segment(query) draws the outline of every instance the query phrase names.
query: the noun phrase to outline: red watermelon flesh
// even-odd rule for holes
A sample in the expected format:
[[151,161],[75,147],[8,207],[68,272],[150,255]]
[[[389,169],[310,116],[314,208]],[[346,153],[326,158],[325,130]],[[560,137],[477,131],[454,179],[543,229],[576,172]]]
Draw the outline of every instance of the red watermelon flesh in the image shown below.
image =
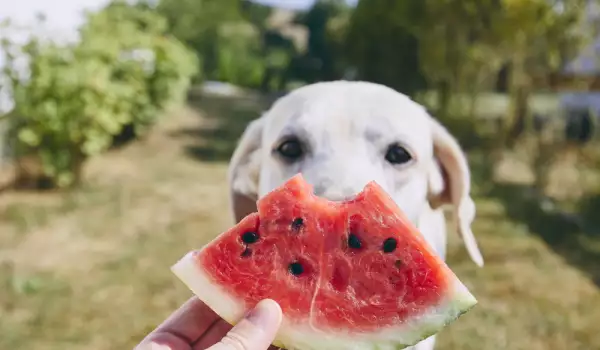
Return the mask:
[[227,322],[234,323],[261,299],[270,298],[279,303],[285,315],[275,344],[290,350],[345,349],[400,349],[412,345],[440,330],[476,304],[476,300],[448,267],[433,251],[388,195],[373,181],[354,199],[343,202],[332,202],[312,194],[312,187],[304,181],[301,175],[297,175],[258,201],[258,213],[251,214],[200,250],[188,254],[173,266],[173,271],[196,294]]

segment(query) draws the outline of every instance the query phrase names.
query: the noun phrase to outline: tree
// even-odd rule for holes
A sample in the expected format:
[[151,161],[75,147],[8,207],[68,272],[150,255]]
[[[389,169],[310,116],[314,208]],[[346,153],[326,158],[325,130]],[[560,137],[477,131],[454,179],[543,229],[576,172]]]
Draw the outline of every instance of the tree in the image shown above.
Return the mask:
[[424,10],[420,12],[420,17],[415,17],[411,29],[419,40],[419,60],[427,81],[436,91],[437,103],[437,114],[442,117],[446,117],[450,112],[453,91],[471,94],[474,102],[476,93],[481,88],[486,76],[500,68],[501,60],[495,55],[493,47],[488,44],[493,13],[498,12],[498,3],[494,0],[427,0],[423,2]]
[[491,15],[497,8],[495,0],[405,0],[401,1],[381,0],[361,0],[352,18],[350,31],[348,35],[349,54],[353,62],[358,66],[361,77],[383,83],[411,95],[429,86],[437,92],[437,114],[442,117],[446,116],[451,100],[451,92],[463,91],[479,84],[472,83],[481,79],[483,69],[493,70],[497,63],[486,41],[490,25]]
[[483,84],[509,64],[511,68],[511,89],[515,107],[513,114],[521,116],[510,119],[509,125],[518,124],[526,113],[526,102],[530,91],[529,82],[534,75],[543,75],[559,68],[578,41],[578,35],[574,30],[582,13],[584,0],[563,1],[533,0],[361,0],[352,17],[348,38],[349,56],[358,67],[363,78],[383,83],[410,94],[425,86],[424,81],[437,92],[437,114],[442,117],[448,114],[453,94],[457,92],[474,94],[483,88]]
[[509,85],[509,91],[511,98],[511,108],[508,114],[503,133],[505,140],[509,145],[514,143],[531,122],[531,114],[529,110],[529,98],[535,87],[533,82],[535,78],[543,78],[561,69],[580,47],[585,40],[579,29],[585,14],[586,0],[559,1],[535,0],[501,0],[501,10],[495,16],[493,26],[494,37],[492,41],[499,56],[504,58],[511,66]]
[[260,32],[248,22],[238,22],[225,24],[219,28],[217,37],[219,45],[217,49],[218,62],[217,65],[217,78],[222,81],[226,81],[241,86],[253,88],[257,88],[261,85],[265,71],[265,63],[261,53],[261,41]]
[[289,52],[284,48],[272,45],[269,39],[272,33],[267,27],[267,20],[271,13],[271,8],[246,0],[160,0],[156,9],[168,19],[171,32],[178,38],[193,48],[202,60],[206,78],[229,82],[243,87],[269,89],[273,78],[282,75],[283,69],[289,60]]
[[257,3],[250,0],[241,0],[241,11],[242,15],[247,21],[251,23],[261,32],[265,32],[267,29],[267,19],[271,16],[272,12],[272,8],[268,6]]
[[419,60],[419,39],[413,28],[417,25],[425,10],[421,0],[405,0],[401,1],[389,0],[362,0],[358,4],[350,18],[345,41],[345,50],[349,64],[357,69],[358,79],[367,80],[383,84],[405,93],[412,95],[425,87],[425,80]]
[[260,36],[261,42],[258,59],[262,60],[263,64],[263,71],[262,80],[260,83],[260,90],[264,92],[269,92],[275,90],[283,90],[286,84],[288,76],[286,71],[292,59],[297,53],[295,45],[290,39],[285,37],[277,30],[269,28],[267,21],[272,14],[272,8],[249,0],[243,0],[242,5],[242,12],[244,17],[248,21],[253,24],[258,31]]
[[[340,45],[342,37],[344,33],[343,26],[346,19],[349,9],[345,2],[340,0],[320,0],[315,3],[306,13],[302,13],[295,18],[295,23],[300,24],[306,27],[308,31],[308,35],[307,50],[305,54],[295,60],[295,65],[296,75],[305,81],[311,83],[319,81],[328,81],[338,79],[343,75],[343,65],[339,64],[343,59],[342,47]],[[341,21],[342,26],[334,27],[330,25],[333,22],[340,24]]]
[[193,49],[202,60],[203,70],[207,78],[212,79],[219,78],[219,55],[218,48],[222,39],[219,33],[220,28],[225,24],[243,21],[240,0],[160,0],[156,8],[159,13],[167,19],[170,31],[174,36]]

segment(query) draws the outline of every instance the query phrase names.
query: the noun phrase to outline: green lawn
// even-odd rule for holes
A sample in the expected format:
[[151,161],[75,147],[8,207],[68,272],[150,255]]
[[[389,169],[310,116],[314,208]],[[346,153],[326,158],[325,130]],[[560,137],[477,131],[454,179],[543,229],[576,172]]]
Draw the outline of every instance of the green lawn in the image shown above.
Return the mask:
[[[201,119],[193,108],[179,111],[147,139],[92,160],[86,170],[87,186],[74,192],[42,194],[3,192],[0,198],[0,349],[48,350],[69,349],[95,350],[132,348],[141,338],[191,294],[169,271],[169,266],[188,250],[198,247],[230,225],[226,179],[226,160],[245,123],[255,115],[256,104],[249,100],[239,104],[199,102],[208,113]],[[478,215],[474,228],[486,259],[486,267],[479,269],[472,264],[454,233],[450,238],[449,264],[480,301],[477,307],[441,333],[438,349],[477,350],[519,349],[528,350],[600,349],[600,292],[594,281],[598,276],[598,251],[578,232],[554,217],[546,217],[518,198],[519,188],[496,187],[485,194],[480,189],[477,197]]]

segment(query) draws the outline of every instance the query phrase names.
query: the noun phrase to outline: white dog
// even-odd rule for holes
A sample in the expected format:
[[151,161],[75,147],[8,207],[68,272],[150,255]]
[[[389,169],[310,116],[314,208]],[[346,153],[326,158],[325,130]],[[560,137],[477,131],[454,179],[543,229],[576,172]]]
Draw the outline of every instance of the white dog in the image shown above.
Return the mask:
[[[413,223],[417,226],[433,249],[445,260],[446,250],[446,227],[441,205],[452,204],[457,228],[473,261],[479,266],[483,266],[483,259],[470,227],[475,214],[475,207],[470,195],[470,176],[467,161],[459,145],[444,127],[431,117],[424,108],[404,95],[381,85],[363,82],[336,81],[313,84],[298,89],[279,99],[265,115],[249,124],[232,156],[229,173],[233,210],[236,222],[256,209],[256,200],[282,184],[298,172],[313,186],[317,195],[333,200],[341,200],[352,196],[361,191],[368,182],[374,180],[390,195]],[[434,348],[435,335],[414,346],[413,350],[430,350]]]

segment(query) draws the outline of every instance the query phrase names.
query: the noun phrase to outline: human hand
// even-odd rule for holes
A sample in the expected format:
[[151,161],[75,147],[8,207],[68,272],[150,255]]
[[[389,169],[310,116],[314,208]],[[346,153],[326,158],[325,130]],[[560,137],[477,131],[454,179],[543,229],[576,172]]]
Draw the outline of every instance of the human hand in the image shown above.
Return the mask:
[[277,303],[269,299],[259,302],[254,309],[233,327],[222,319],[201,301],[197,297],[193,297],[185,303],[144,339],[138,346],[134,350],[258,350],[277,349],[276,347],[270,346],[282,321],[282,311]]

